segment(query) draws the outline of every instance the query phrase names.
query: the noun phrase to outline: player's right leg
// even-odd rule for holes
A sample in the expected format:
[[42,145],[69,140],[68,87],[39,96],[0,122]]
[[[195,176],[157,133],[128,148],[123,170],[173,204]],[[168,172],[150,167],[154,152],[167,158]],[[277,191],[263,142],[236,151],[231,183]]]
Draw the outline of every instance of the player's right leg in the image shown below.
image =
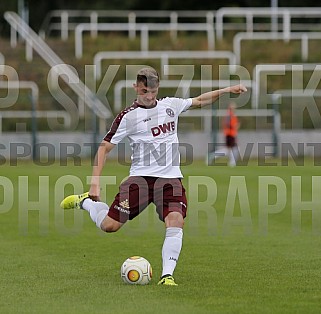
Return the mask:
[[120,228],[123,224],[119,222],[108,216],[109,208],[109,206],[105,203],[98,201],[94,201],[89,198],[85,198],[82,204],[82,208],[88,212],[91,218],[98,228],[106,232],[115,232],[120,229]]
[[111,233],[111,232],[115,232],[121,228],[123,224],[124,223],[119,222],[107,215],[103,220],[100,225],[101,230]]
[[91,219],[95,223],[98,228],[106,232],[114,232],[118,230],[123,224],[115,220],[108,216],[109,208],[106,203],[94,201],[89,198],[88,192],[82,194],[76,195],[71,195],[66,197],[60,204],[61,208],[66,209],[82,209],[86,210],[89,214]]

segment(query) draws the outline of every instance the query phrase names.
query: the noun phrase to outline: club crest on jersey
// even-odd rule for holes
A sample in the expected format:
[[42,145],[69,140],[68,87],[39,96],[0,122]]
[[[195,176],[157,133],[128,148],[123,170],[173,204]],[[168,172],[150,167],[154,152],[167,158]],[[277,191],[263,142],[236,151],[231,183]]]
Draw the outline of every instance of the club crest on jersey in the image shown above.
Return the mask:
[[173,110],[171,108],[167,108],[166,111],[166,113],[169,115],[167,116],[174,117],[174,115],[175,115]]

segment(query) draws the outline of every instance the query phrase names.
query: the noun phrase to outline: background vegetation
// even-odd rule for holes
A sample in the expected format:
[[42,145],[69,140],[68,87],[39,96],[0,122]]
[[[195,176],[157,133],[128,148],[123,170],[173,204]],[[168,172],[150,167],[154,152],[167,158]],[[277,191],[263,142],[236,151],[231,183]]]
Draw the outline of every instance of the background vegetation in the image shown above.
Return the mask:
[[[25,2],[29,8],[30,15],[29,20],[33,29],[38,30],[44,18],[49,11],[61,9],[81,9],[110,10],[114,9],[119,10],[216,10],[222,7],[234,6],[237,7],[267,7],[271,6],[271,0],[243,0],[239,1],[233,0],[227,0],[223,2],[215,1],[201,0],[197,1],[193,0],[181,0],[175,1],[167,0],[154,2],[150,1],[136,0],[126,0],[122,1],[114,0],[94,0],[90,1],[86,0],[56,0],[52,1],[34,0],[25,0]],[[313,0],[307,0],[303,2],[298,0],[278,0],[278,7],[316,7],[320,5],[319,3]],[[17,11],[17,6],[18,0],[2,0],[0,3],[0,30],[7,29],[5,21],[3,19],[3,12],[10,10]]]

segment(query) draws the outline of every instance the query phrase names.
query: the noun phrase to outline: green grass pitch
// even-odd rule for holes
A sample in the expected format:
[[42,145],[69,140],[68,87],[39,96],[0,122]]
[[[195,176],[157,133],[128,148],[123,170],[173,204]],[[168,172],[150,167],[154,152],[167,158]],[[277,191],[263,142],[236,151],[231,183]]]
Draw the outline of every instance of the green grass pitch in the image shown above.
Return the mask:
[[[320,313],[321,303],[321,197],[321,185],[318,167],[309,159],[300,166],[293,162],[283,167],[278,160],[275,165],[259,165],[257,161],[251,161],[250,165],[231,168],[224,166],[206,166],[200,161],[183,167],[184,182],[188,195],[189,207],[184,232],[183,249],[174,275],[179,287],[156,286],[161,270],[161,250],[164,234],[164,227],[151,206],[137,219],[126,224],[119,233],[105,234],[97,229],[84,211],[62,211],[58,206],[64,195],[88,189],[87,178],[91,173],[91,163],[85,160],[82,165],[21,162],[17,165],[1,164],[0,183],[0,300],[0,313],[211,313]],[[133,255],[141,255],[149,260],[153,268],[153,278],[149,286],[132,286],[124,284],[120,278],[120,266],[125,259]],[[111,167],[106,167],[102,194],[109,204],[116,193],[118,185],[128,172],[128,168],[111,161]]]

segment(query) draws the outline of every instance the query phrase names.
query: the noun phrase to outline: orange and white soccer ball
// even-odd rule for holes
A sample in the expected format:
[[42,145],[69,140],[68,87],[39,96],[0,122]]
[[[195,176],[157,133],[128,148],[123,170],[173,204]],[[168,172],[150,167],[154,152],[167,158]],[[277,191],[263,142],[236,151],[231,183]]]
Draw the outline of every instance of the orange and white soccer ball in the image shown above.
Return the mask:
[[125,283],[131,284],[144,285],[148,284],[151,281],[152,277],[152,268],[150,264],[145,258],[138,256],[132,256],[125,260],[121,267],[121,277]]

